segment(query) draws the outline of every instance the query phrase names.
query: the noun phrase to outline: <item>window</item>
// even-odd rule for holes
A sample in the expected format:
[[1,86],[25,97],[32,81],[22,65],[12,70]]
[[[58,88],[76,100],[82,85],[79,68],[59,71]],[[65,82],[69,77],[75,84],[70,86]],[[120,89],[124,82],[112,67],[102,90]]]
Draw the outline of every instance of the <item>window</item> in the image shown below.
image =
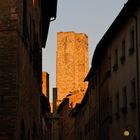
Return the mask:
[[123,89],[123,100],[122,113],[125,114],[127,113],[127,90],[125,86]]
[[113,68],[115,72],[118,68],[118,51],[119,50],[115,49],[114,60],[114,65]]
[[30,129],[28,129],[27,140],[30,140]]
[[26,29],[27,19],[27,1],[25,0],[23,2],[23,18],[22,16],[23,20],[23,35],[27,34],[26,33]]
[[109,56],[108,59],[108,67],[107,76],[109,77],[111,74],[111,56]]
[[131,82],[131,100],[130,104],[133,110],[136,106],[136,85],[135,80],[134,78]]
[[35,0],[32,0],[33,6],[35,5]]
[[120,59],[121,63],[124,64],[125,60],[126,55],[125,57],[126,44],[125,46],[125,40],[122,41],[122,47],[121,45],[122,49],[121,47],[122,51],[122,55]]
[[127,97],[126,92],[127,94],[126,87],[124,87],[123,90],[123,103],[125,104],[123,104],[126,108],[127,104]]
[[28,27],[27,22],[27,0],[23,0],[23,9],[22,13],[23,11],[22,16],[23,16],[22,19],[22,23],[23,21],[22,26],[22,31],[23,37],[23,41],[27,46],[27,40],[29,37]]
[[20,135],[21,139],[21,140],[25,140],[26,139],[25,136],[25,127],[24,120],[22,120],[21,123],[21,137]]
[[35,138],[37,134],[37,127],[35,121],[33,124],[32,133],[32,137]]
[[110,122],[112,122],[112,117],[113,111],[112,113],[113,108],[112,107],[112,98],[110,98],[109,107],[110,111],[109,109],[110,118]]
[[135,43],[135,39],[134,30],[131,30],[130,35],[130,43],[129,54],[131,55],[134,51]]
[[116,119],[119,119],[119,93],[117,93],[116,96]]
[[87,123],[84,127],[84,133],[86,137],[87,134]]
[[111,71],[111,55],[109,58],[109,68]]
[[81,129],[79,132],[80,140],[82,140],[82,134]]
[[4,95],[0,95],[0,104],[3,104],[4,102]]

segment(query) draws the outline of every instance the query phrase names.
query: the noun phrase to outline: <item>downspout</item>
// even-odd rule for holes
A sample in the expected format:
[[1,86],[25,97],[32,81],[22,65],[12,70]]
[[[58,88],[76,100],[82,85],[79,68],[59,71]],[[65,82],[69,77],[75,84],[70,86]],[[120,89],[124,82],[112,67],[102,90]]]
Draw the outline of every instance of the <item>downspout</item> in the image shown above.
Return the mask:
[[139,140],[140,138],[140,103],[138,102],[140,102],[139,87],[139,54],[138,50],[139,52],[138,45],[138,21],[137,16],[133,15],[131,16],[134,17],[136,23],[135,27],[136,31],[136,69],[137,83],[137,100],[138,108],[137,106],[138,111],[137,109],[138,113],[138,128]]
[[135,30],[136,41],[135,39],[136,43],[136,77],[137,87],[136,85],[137,91],[137,110],[138,124],[138,137],[140,140],[140,102],[139,87],[139,51],[138,53],[139,50],[138,45],[139,47],[138,40],[138,20],[137,16],[132,13],[131,11],[127,11],[127,7],[125,10],[126,10],[125,13],[126,11],[126,15],[128,15],[134,19],[135,21],[135,28],[136,32]]
[[138,42],[138,21],[137,16],[132,13],[128,12],[131,17],[133,17],[133,18],[135,21],[135,28],[136,32],[135,30],[136,41],[135,39],[136,43],[136,74],[137,88],[137,110],[138,116],[137,114],[138,120],[138,137],[140,140],[140,102],[139,87],[139,54],[138,50],[139,52],[138,45],[139,47]]

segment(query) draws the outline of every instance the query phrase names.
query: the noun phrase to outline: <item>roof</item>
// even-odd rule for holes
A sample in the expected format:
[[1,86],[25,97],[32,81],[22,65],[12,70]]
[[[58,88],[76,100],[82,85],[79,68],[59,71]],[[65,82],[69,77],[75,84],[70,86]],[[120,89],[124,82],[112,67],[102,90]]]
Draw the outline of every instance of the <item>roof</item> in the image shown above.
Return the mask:
[[42,16],[42,46],[45,47],[48,34],[49,26],[51,21],[54,20],[55,20],[57,11],[57,0],[41,0],[41,8],[42,12],[41,10]]
[[73,108],[71,112],[71,116],[73,116],[77,115],[77,114],[87,103],[89,98],[88,89],[87,89],[85,94],[81,102],[82,103],[77,103],[75,107]]
[[58,106],[57,113],[60,113],[62,110],[64,106],[64,105],[68,103],[69,105],[69,98],[64,98],[60,105]]

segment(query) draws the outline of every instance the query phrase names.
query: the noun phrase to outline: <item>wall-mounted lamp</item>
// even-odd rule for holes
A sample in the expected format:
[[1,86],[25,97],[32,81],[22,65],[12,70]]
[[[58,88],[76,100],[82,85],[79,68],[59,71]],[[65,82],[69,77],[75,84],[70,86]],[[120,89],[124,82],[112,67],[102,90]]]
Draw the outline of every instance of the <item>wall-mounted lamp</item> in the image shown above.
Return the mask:
[[124,130],[123,134],[125,137],[129,137],[130,136],[130,132],[127,128],[126,130]]
[[127,138],[131,137],[132,138],[134,139],[132,140],[137,140],[137,138],[135,134],[135,129],[133,127],[129,126],[125,128],[124,128],[123,132],[123,136]]

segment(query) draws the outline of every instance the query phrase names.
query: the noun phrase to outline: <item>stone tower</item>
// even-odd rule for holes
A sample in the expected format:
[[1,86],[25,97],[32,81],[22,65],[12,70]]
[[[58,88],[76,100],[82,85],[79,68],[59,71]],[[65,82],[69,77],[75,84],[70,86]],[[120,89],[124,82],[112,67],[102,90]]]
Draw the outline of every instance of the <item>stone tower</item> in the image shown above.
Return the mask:
[[56,62],[56,85],[58,89],[58,102],[61,102],[67,95],[71,95],[75,93],[82,93],[82,98],[87,87],[87,83],[84,82],[84,79],[87,73],[88,69],[88,39],[87,35],[83,33],[67,32],[58,32],[57,41],[58,45],[57,43]]

